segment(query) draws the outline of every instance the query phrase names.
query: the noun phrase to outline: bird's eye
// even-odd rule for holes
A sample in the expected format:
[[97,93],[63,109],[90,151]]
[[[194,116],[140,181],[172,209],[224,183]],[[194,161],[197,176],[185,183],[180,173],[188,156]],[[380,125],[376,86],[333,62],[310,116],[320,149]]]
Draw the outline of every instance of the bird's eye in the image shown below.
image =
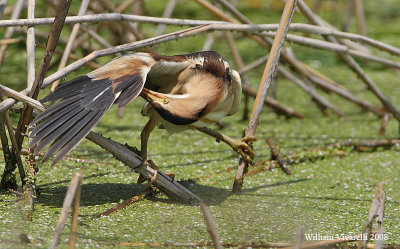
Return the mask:
[[194,68],[192,69],[200,70],[201,69],[201,65],[200,64],[196,64]]
[[230,82],[231,82],[231,74],[229,68],[227,68],[225,75],[226,79]]

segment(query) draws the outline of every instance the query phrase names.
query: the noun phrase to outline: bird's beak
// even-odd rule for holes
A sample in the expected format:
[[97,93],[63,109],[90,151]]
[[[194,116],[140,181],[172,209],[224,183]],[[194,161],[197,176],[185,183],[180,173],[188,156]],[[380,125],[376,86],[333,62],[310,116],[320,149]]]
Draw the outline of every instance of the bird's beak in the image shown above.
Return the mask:
[[141,94],[145,99],[151,103],[158,102],[164,104],[168,104],[170,100],[169,98],[164,95],[150,90],[145,88],[143,88]]

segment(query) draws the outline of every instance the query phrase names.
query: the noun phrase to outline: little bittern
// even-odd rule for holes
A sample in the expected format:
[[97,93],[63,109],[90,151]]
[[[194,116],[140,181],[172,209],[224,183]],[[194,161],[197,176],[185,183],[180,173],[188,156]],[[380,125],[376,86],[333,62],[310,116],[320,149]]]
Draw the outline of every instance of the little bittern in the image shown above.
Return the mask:
[[136,53],[122,56],[113,60],[96,70],[58,86],[54,92],[44,98],[41,102],[61,100],[38,115],[31,125],[30,141],[30,148],[36,146],[34,153],[38,153],[45,147],[52,142],[42,160],[46,160],[53,154],[58,151],[52,165],[59,161],[81,141],[100,120],[113,103],[117,103],[119,107],[123,107],[140,95],[147,101],[142,110],[142,114],[150,118],[141,134],[141,156],[147,161],[147,143],[151,132],[157,125],[161,125],[170,132],[178,132],[191,128],[211,135],[228,144],[246,160],[250,161],[253,156],[251,148],[247,145],[246,140],[253,140],[253,137],[240,140],[233,139],[205,127],[221,120],[224,116],[231,115],[238,110],[241,97],[241,82],[239,74],[230,68],[225,59],[216,52],[209,51],[184,55],[167,56],[151,53]]

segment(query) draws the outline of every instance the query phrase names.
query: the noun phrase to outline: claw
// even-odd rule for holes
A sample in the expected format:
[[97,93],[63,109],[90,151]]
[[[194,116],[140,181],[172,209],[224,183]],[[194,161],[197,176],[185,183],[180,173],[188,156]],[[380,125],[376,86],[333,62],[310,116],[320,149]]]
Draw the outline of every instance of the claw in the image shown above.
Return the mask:
[[241,140],[237,139],[233,140],[231,145],[234,150],[248,163],[252,163],[255,153],[254,152],[249,144],[250,143],[257,140],[257,138],[253,136],[248,136],[240,139]]
[[[150,167],[155,170],[154,174],[150,180],[149,185],[150,185],[156,180],[158,171],[158,167],[156,166],[152,160],[148,160],[146,159],[144,160],[143,161],[141,167],[145,167],[149,162]],[[140,175],[137,181],[138,184],[142,183],[146,180],[147,180],[146,178]]]

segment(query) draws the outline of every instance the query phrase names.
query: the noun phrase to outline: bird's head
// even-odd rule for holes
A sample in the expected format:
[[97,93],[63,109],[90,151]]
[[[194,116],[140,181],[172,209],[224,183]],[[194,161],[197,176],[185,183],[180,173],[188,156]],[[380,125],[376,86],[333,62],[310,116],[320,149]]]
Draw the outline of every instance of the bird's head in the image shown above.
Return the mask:
[[173,93],[160,93],[144,88],[141,94],[153,107],[162,118],[176,125],[187,125],[195,122],[212,111],[219,103],[223,102],[223,110],[217,109],[224,115],[230,115],[236,112],[239,107],[241,95],[241,81],[239,73],[231,69],[225,59],[216,52],[208,51],[187,55],[185,56],[191,64],[179,74],[177,87]]

